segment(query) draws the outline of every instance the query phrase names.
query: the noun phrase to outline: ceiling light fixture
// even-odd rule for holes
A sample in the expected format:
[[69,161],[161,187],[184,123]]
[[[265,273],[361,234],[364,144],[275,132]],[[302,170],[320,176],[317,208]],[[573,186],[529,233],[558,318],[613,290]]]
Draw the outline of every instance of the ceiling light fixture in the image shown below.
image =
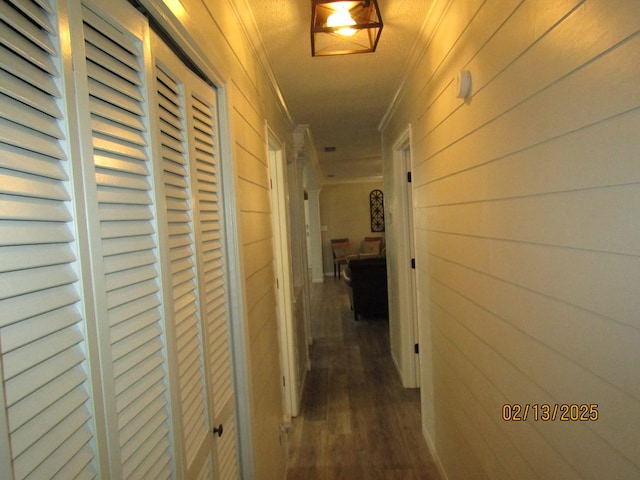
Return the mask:
[[311,31],[311,38],[312,56],[325,56],[375,52],[383,26],[377,0],[345,1],[312,0]]

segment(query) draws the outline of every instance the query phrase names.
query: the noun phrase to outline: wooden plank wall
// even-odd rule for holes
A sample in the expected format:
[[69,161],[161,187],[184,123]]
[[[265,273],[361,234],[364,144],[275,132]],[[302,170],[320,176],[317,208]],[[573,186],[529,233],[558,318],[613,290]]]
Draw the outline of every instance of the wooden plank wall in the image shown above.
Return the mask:
[[[422,372],[433,371],[433,377],[423,376],[423,423],[448,479],[631,479],[640,478],[640,315],[640,133],[640,1],[612,2],[606,0],[518,1],[453,0],[447,3],[440,22],[427,22],[436,29],[425,33],[425,48],[417,63],[408,72],[407,81],[384,129],[386,189],[393,188],[392,145],[411,124],[420,313]],[[532,409],[526,422],[503,421],[503,404],[598,404],[598,421],[534,421]],[[456,98],[454,76],[462,69],[472,72],[472,95],[466,100]]]

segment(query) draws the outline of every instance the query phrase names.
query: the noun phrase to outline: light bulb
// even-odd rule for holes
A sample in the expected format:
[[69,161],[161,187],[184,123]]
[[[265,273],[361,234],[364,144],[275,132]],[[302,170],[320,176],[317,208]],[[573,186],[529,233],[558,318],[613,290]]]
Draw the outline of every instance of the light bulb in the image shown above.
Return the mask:
[[342,9],[328,16],[327,21],[327,27],[331,27],[335,28],[334,32],[344,36],[354,36],[357,30],[349,27],[356,24],[355,20],[351,16],[348,10]]

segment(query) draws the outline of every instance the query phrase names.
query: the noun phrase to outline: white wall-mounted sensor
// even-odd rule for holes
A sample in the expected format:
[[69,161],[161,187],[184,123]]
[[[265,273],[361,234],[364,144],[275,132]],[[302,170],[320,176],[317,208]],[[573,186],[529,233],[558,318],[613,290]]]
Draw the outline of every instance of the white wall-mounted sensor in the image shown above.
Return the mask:
[[460,70],[456,76],[455,82],[456,92],[456,96],[459,98],[464,98],[468,97],[471,92],[472,81],[470,72],[466,70]]

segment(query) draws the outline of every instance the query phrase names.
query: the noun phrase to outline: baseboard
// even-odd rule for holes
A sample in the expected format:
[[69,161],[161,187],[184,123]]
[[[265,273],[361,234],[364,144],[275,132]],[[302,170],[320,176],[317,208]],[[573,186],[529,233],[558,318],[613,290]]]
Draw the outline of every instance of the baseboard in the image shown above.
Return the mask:
[[422,428],[422,432],[426,442],[429,451],[434,461],[441,478],[441,480],[449,480],[445,470],[443,465],[439,458],[436,450],[435,445],[431,437],[425,428],[423,423]]

